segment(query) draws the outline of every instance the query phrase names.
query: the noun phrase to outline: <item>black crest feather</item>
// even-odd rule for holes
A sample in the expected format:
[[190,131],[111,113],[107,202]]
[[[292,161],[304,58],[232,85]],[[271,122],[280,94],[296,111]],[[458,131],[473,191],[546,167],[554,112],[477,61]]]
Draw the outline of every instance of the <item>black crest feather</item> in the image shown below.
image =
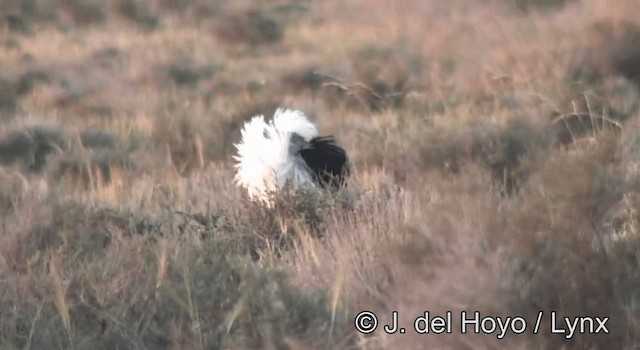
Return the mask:
[[311,171],[316,181],[321,187],[326,188],[337,189],[343,186],[350,171],[348,159],[345,150],[337,145],[335,138],[332,136],[314,137],[310,142],[310,147],[300,151],[300,154]]

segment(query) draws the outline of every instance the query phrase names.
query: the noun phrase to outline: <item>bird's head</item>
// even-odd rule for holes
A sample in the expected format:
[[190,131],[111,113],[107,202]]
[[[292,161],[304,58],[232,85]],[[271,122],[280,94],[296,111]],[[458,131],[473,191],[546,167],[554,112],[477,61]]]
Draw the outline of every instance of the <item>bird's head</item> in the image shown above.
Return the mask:
[[299,154],[300,151],[310,148],[310,143],[303,138],[302,136],[297,133],[291,133],[290,141],[289,146],[289,150],[290,154],[295,155]]

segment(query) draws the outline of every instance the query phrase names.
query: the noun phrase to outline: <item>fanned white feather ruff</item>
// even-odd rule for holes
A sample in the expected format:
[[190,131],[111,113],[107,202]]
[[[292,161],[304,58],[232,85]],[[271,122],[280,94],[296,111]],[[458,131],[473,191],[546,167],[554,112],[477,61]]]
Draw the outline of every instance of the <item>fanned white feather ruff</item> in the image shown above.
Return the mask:
[[256,116],[244,124],[241,134],[241,142],[235,145],[239,154],[233,157],[237,162],[235,166],[236,174],[234,179],[237,185],[246,189],[251,199],[262,201],[270,205],[273,194],[286,185],[291,186],[295,189],[316,187],[311,176],[307,170],[304,161],[299,154],[291,152],[291,136],[294,132],[299,135],[307,142],[318,135],[317,129],[307,118],[304,113],[300,111],[280,108],[276,111],[274,117],[269,123],[265,122],[263,115]]

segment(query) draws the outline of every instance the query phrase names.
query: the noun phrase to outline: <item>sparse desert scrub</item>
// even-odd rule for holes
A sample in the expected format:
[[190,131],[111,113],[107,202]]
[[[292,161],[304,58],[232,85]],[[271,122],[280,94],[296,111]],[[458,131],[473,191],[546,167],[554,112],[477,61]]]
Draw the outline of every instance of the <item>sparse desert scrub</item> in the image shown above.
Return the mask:
[[[640,343],[638,301],[640,132],[636,4],[633,0],[519,1],[338,1],[274,0],[258,1],[4,1],[0,1],[0,349],[302,349],[543,348],[636,349]],[[232,157],[242,123],[254,115],[270,116],[279,105],[303,109],[325,134],[334,134],[350,156],[353,168],[348,187],[336,194],[282,193],[272,209],[251,202],[233,183]],[[528,324],[527,334],[498,340],[495,334],[417,335],[411,329],[414,318],[425,313],[475,311],[494,316],[523,316]],[[550,332],[548,317],[537,336],[530,331],[538,311],[566,316],[608,316],[611,334],[577,335],[570,339]],[[363,309],[379,313],[382,326],[396,309],[408,334],[359,334],[354,327],[354,316]]]

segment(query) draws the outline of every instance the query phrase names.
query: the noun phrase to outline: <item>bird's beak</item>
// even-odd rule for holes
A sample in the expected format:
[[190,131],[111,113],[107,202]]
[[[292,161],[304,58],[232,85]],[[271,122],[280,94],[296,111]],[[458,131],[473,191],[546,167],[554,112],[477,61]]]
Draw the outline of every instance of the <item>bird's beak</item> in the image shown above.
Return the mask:
[[310,142],[303,141],[305,142],[302,143],[301,150],[305,150],[313,148],[312,147]]

